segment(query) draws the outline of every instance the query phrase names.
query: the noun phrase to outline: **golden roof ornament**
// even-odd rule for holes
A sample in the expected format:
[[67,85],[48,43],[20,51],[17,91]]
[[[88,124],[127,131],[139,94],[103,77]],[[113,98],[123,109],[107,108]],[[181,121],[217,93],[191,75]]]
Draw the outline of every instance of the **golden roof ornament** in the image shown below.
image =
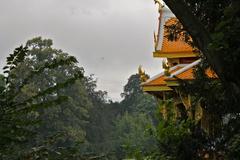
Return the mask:
[[166,76],[170,76],[170,72],[169,71],[170,67],[167,59],[163,59],[162,64],[163,70],[164,68],[164,73]]
[[149,78],[149,77],[145,72],[141,64],[138,69],[138,73],[140,77],[141,82],[146,82]]

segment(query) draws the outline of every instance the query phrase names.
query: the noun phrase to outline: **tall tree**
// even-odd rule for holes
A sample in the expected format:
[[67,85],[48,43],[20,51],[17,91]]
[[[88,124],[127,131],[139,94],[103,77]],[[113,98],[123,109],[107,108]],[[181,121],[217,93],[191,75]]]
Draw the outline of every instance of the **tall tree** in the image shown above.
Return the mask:
[[157,103],[155,98],[144,93],[141,88],[141,83],[139,74],[134,74],[129,77],[127,84],[124,86],[122,95],[123,99],[120,104],[122,111],[121,115],[115,120],[115,126],[113,134],[114,135],[115,143],[114,148],[116,153],[117,159],[128,158],[135,158],[140,159],[140,157],[144,156],[153,151],[156,146],[156,142],[148,131],[153,125],[154,121],[156,121],[155,116],[155,112],[157,109]]
[[[38,117],[39,117],[36,111],[52,106],[57,105],[67,100],[67,96],[57,95],[55,93],[77,80],[83,78],[83,74],[80,70],[70,77],[66,78],[65,81],[58,82],[48,87],[33,91],[29,89],[31,85],[33,80],[41,74],[47,70],[51,70],[59,67],[63,65],[71,65],[77,62],[74,57],[69,57],[60,61],[53,58],[51,62],[44,63],[40,66],[35,66],[35,68],[29,68],[29,70],[19,70],[21,67],[29,57],[28,55],[29,51],[27,47],[22,47],[15,49],[14,53],[7,57],[7,64],[4,68],[5,77],[3,78],[1,75],[0,110],[0,149],[0,158],[4,160],[5,159],[19,159],[23,155],[27,148],[30,150],[29,146],[27,144],[33,140],[36,134],[35,130],[32,129],[37,125]],[[24,91],[29,90],[28,95],[22,96]],[[44,101],[42,100],[51,95],[52,98]],[[32,148],[32,154],[37,152],[36,148]],[[40,157],[36,155],[30,158],[35,158]],[[44,150],[44,154],[46,157],[46,150]],[[40,148],[44,148],[43,144]],[[20,78],[18,76],[21,74]],[[21,71],[20,73],[17,71]]]
[[149,95],[144,93],[141,88],[141,83],[139,74],[134,74],[130,76],[127,83],[124,87],[123,93],[121,93],[121,95],[124,99],[121,101],[121,105],[126,109],[124,110],[132,113],[135,112],[142,113],[146,113],[151,116],[154,117],[154,114],[156,109],[157,103],[155,98]]
[[115,121],[115,125],[116,125],[114,132],[115,144],[115,151],[117,159],[131,158],[142,159],[139,157],[145,157],[145,156],[150,154],[157,149],[157,142],[153,135],[152,135],[150,130],[153,126],[153,123],[151,117],[150,118],[147,114],[141,113],[137,113],[131,114],[127,112],[122,116],[118,117]]
[[239,24],[240,2],[236,0],[231,0],[227,1],[217,0],[200,1],[196,0],[164,0],[164,1],[178,18],[184,27],[183,29],[187,31],[191,36],[194,42],[194,43],[205,57],[210,65],[214,70],[224,85],[224,87],[228,88],[229,98],[233,101],[235,101],[235,104],[239,103],[240,95],[240,81],[238,77],[240,77],[239,72],[237,72],[235,68],[237,68],[240,60],[239,51],[239,30],[240,26]]
[[117,117],[122,114],[122,108],[118,102],[112,102],[108,100],[107,99],[107,91],[97,90],[97,82],[93,75],[89,76],[85,77],[84,83],[87,90],[88,95],[93,105],[89,111],[89,124],[87,130],[87,139],[88,143],[86,146],[86,151],[109,157],[109,159],[113,159],[115,158],[115,154],[113,152],[116,145],[115,141],[116,141],[113,136],[113,133],[115,129],[115,125],[114,123]]
[[[79,79],[74,83],[70,86],[64,88],[37,100],[40,102],[48,101],[53,99],[57,96],[68,96],[68,101],[62,103],[54,107],[43,109],[38,110],[37,112],[41,121],[41,122],[37,129],[39,133],[35,143],[41,143],[45,138],[61,132],[64,136],[57,142],[56,146],[70,146],[77,142],[82,143],[85,141],[86,131],[86,127],[89,115],[88,116],[88,111],[91,106],[91,103],[88,97],[86,89],[83,82],[83,79]],[[23,64],[18,67],[17,71],[17,79],[16,83],[17,85],[24,79],[24,75],[22,74],[24,70],[31,70],[41,66],[45,64],[50,64],[54,60],[57,62],[73,58],[66,53],[61,50],[56,49],[52,48],[52,40],[48,39],[43,39],[40,37],[27,41],[26,45],[29,49],[28,56]],[[28,85],[24,87],[19,95],[19,99],[25,98],[31,96],[39,90],[43,90],[72,78],[75,74],[84,72],[83,69],[77,66],[76,63],[72,63],[68,65],[63,64],[53,69],[44,70],[43,72],[30,81]]]

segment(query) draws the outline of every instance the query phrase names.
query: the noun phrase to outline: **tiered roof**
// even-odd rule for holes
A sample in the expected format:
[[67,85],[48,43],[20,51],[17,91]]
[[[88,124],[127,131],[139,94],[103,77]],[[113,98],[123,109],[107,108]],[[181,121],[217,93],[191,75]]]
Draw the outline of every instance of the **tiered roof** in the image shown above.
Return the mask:
[[[165,79],[168,78],[165,74],[164,72],[161,73],[155,76],[150,79],[149,78],[146,82],[142,83],[143,89],[145,91],[168,91],[172,90],[172,89],[168,87],[166,82]],[[170,74],[174,73],[187,65],[185,65],[181,64],[183,65],[178,65],[173,67],[169,69]]]
[[[143,91],[148,92],[159,92],[172,91],[174,86],[179,86],[178,79],[187,80],[194,80],[194,68],[200,63],[200,59],[197,60],[198,55],[191,46],[184,41],[180,38],[175,41],[170,41],[167,37],[168,32],[166,27],[178,23],[178,19],[169,13],[170,10],[166,9],[160,11],[159,26],[158,32],[157,39],[155,39],[155,52],[153,53],[154,57],[158,57],[170,59],[190,59],[190,64],[178,64],[170,68],[166,68],[166,70],[142,83]],[[216,74],[212,70],[208,69],[206,71],[207,76],[211,78],[217,78]],[[192,59],[189,57],[193,57]],[[172,66],[173,64],[169,65]],[[168,72],[168,74],[165,73]]]
[[[143,91],[148,92],[158,92],[171,91],[173,86],[179,86],[178,79],[187,80],[192,80],[195,78],[194,75],[194,67],[195,67],[199,64],[201,60],[200,59],[190,64],[180,64],[173,67],[169,69],[169,71],[170,75],[168,76],[165,75],[165,72],[161,72],[161,73],[155,76],[143,83],[142,82]],[[217,78],[217,76],[211,69],[207,69],[206,71],[206,75],[210,78]]]

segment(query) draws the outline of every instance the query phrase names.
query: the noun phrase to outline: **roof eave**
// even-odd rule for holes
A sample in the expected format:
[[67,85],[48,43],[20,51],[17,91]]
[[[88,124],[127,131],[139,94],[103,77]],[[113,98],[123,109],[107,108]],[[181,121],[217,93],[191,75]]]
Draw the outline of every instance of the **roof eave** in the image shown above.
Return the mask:
[[167,91],[171,91],[173,90],[169,87],[165,85],[161,85],[163,86],[144,86],[142,87],[144,92],[162,92]]
[[153,53],[153,57],[158,58],[184,58],[193,57],[197,57],[198,55],[198,54],[191,51],[187,52],[166,52],[158,51],[154,51]]

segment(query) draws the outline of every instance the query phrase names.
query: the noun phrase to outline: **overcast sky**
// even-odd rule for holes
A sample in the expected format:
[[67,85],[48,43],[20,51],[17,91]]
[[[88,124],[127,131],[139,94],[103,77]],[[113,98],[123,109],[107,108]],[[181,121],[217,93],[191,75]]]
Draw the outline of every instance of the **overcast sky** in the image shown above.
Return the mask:
[[108,91],[110,97],[114,100],[120,100],[120,94],[130,75],[136,73],[139,65],[143,65],[147,73],[152,76],[160,72],[161,68],[161,64],[160,60],[152,57],[153,45],[153,31],[157,29],[157,8],[154,4],[153,0],[0,0],[0,67],[2,68],[6,56],[21,44],[25,44],[27,40],[37,36],[53,39],[54,47],[62,50],[77,57],[80,66],[84,67],[86,74],[94,74],[98,81],[98,85],[99,89]]

